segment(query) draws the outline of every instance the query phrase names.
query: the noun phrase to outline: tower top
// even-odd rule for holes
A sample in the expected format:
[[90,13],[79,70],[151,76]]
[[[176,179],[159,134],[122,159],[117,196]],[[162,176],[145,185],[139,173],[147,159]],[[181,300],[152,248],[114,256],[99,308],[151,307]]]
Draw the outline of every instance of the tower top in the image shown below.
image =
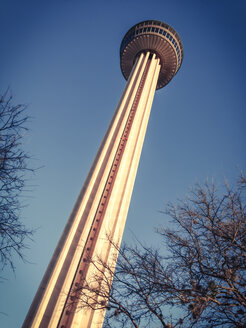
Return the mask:
[[127,32],[122,41],[120,49],[120,62],[122,73],[126,80],[128,79],[132,68],[137,57],[141,52],[149,51],[156,54],[160,58],[161,68],[157,85],[157,90],[167,85],[179,69],[181,65],[183,57],[183,46],[180,37],[174,29],[167,24],[160,21],[152,20],[146,20],[135,25]]

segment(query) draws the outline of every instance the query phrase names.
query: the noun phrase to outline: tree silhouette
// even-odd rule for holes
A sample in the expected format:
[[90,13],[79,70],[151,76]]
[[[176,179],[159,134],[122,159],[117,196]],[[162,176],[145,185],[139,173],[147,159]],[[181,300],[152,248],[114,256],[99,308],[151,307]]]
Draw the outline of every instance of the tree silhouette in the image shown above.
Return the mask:
[[23,141],[24,133],[27,129],[26,125],[29,118],[25,112],[27,106],[21,105],[14,105],[12,97],[8,89],[0,98],[0,261],[2,268],[9,264],[14,269],[13,257],[14,253],[23,258],[22,250],[26,246],[24,242],[26,238],[31,236],[33,231],[26,228],[20,218],[20,212],[23,204],[20,200],[20,196],[25,186],[26,181],[25,176],[26,171],[32,171],[27,164],[29,156],[23,149]]
[[[246,319],[246,223],[245,202],[246,180],[242,174],[234,189],[225,184],[223,190],[217,190],[214,184],[196,185],[187,199],[179,202],[175,205],[169,204],[165,212],[171,219],[169,225],[158,229],[157,232],[166,243],[167,248],[156,249],[148,247],[138,242],[134,247],[125,245],[120,249],[116,270],[97,258],[91,260],[95,268],[95,276],[89,281],[85,281],[83,286],[77,292],[79,296],[75,301],[80,303],[82,307],[88,307],[101,311],[107,308],[104,327],[232,327],[245,327]],[[118,249],[118,245],[112,244],[114,248]],[[112,278],[113,284],[110,290]]]

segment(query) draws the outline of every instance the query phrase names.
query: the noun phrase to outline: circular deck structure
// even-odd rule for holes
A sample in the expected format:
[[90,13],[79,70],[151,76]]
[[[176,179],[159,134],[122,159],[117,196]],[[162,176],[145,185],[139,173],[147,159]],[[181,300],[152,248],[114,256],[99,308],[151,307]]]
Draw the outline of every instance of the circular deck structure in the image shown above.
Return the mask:
[[122,73],[126,80],[128,79],[132,68],[137,57],[140,53],[149,51],[156,54],[160,58],[161,68],[157,85],[157,89],[164,87],[178,71],[181,65],[183,57],[183,47],[179,36],[173,28],[162,22],[154,20],[147,20],[139,23],[135,25],[127,32],[122,41],[120,49],[120,62]]

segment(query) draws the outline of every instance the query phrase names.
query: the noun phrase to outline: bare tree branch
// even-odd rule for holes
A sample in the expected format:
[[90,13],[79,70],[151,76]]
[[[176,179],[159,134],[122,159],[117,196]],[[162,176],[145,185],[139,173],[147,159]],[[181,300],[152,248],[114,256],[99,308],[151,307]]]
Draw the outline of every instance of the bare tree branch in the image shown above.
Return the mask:
[[[165,212],[171,219],[171,223],[158,229],[157,232],[164,240],[168,248],[161,250],[148,247],[139,242],[133,247],[125,245],[120,248],[111,241],[112,247],[119,252],[118,262],[115,270],[99,258],[90,260],[96,270],[93,277],[78,288],[76,296],[72,301],[80,303],[81,308],[88,307],[98,310],[107,309],[104,327],[163,327],[167,328],[178,327],[245,327],[246,317],[246,222],[245,201],[246,181],[242,173],[235,188],[230,188],[226,182],[223,191],[217,190],[214,184],[196,185],[187,199],[179,202],[175,205],[169,204]],[[114,283],[110,289],[112,279]]]
[[0,98],[0,264],[2,268],[9,264],[14,270],[13,255],[14,253],[23,259],[23,250],[26,246],[25,239],[32,236],[33,230],[27,229],[20,219],[20,213],[23,205],[20,200],[20,196],[23,191],[26,184],[25,173],[28,171],[34,171],[26,165],[30,157],[23,149],[23,139],[25,131],[27,131],[27,124],[29,117],[25,114],[26,106],[22,105],[13,105],[12,97],[8,89]]

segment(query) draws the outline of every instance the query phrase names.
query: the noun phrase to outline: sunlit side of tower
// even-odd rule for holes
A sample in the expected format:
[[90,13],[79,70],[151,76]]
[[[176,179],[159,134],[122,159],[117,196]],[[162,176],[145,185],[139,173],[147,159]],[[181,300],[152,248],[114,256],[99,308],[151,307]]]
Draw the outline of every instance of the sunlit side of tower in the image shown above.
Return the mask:
[[167,24],[157,21],[150,20],[137,24],[130,29],[123,39],[120,49],[121,70],[127,81],[126,86],[99,149],[67,224],[60,239],[35,297],[24,322],[23,328],[31,327],[88,328],[98,328],[103,326],[104,311],[96,311],[85,309],[78,310],[79,303],[70,301],[75,297],[74,291],[83,288],[84,281],[89,281],[91,276],[95,274],[95,268],[91,263],[91,259],[99,257],[114,269],[117,250],[111,243],[120,245],[143,144],[155,90],[163,87],[169,82],[179,69],[182,61],[183,49],[181,41],[177,33]]

